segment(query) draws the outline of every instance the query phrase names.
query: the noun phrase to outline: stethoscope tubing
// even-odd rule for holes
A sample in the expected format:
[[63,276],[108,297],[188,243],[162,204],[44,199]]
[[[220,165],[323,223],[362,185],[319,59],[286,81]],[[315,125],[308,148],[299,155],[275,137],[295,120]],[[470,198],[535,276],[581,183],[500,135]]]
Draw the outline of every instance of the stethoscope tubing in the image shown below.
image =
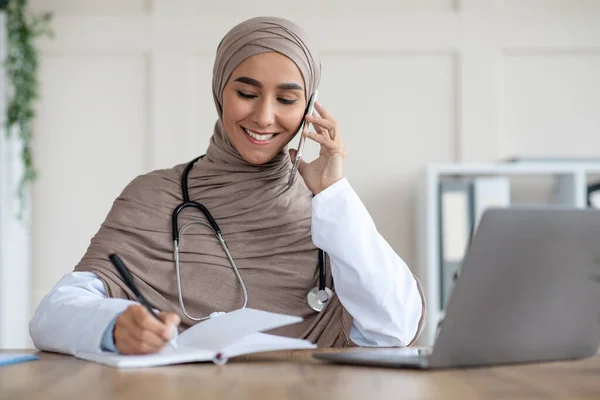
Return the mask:
[[[178,299],[180,307],[184,315],[188,318],[195,321],[201,321],[210,318],[210,315],[198,318],[190,315],[185,308],[183,300],[181,283],[179,250],[180,242],[180,233],[189,225],[196,223],[209,227],[214,233],[222,247],[242,288],[244,299],[244,303],[240,309],[246,308],[248,303],[248,295],[247,290],[235,261],[223,237],[220,229],[217,223],[207,208],[198,202],[190,201],[187,181],[189,173],[195,162],[205,156],[201,155],[188,163],[184,169],[181,180],[183,202],[176,207],[172,214],[172,236],[174,247],[174,259],[176,267],[176,272],[178,291]],[[318,302],[313,304],[312,298],[319,298],[310,295],[313,290],[328,297],[332,291],[326,288],[326,253],[321,249],[319,249],[319,282],[318,287],[311,290],[307,296],[310,308],[316,311],[321,311],[323,305],[327,302],[328,298],[323,301],[319,300],[313,300]],[[208,222],[208,225],[202,221],[195,221],[187,223],[180,230],[178,226],[178,218],[180,213],[187,208],[194,208],[202,212]]]

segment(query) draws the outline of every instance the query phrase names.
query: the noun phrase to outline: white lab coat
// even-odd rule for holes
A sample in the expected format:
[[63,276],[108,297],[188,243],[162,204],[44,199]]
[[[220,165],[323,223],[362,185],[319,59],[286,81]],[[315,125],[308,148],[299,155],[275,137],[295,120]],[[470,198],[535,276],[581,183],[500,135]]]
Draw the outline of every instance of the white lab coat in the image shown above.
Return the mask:
[[[378,232],[368,212],[345,177],[315,196],[312,201],[312,238],[315,245],[328,253],[337,294],[342,304],[353,317],[350,339],[359,346],[404,346],[411,342],[416,334],[423,309],[417,283],[408,267]],[[101,281],[92,272],[73,272],[64,276],[40,303],[30,323],[30,334],[37,349],[73,354],[77,352],[100,352],[102,342],[113,335],[106,329],[133,301],[121,299],[107,298]]]

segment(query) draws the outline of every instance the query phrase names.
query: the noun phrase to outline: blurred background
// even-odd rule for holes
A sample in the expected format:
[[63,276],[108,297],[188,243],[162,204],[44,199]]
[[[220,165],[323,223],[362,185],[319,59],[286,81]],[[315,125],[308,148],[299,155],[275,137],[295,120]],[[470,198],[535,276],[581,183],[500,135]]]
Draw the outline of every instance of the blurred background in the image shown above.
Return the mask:
[[[26,324],[41,299],[63,275],[73,270],[119,193],[136,175],[186,162],[205,152],[217,116],[210,89],[215,50],[222,36],[237,23],[252,16],[269,15],[290,18],[307,29],[321,51],[323,70],[319,98],[339,122],[348,153],[346,175],[372,215],[381,234],[416,273],[419,269],[415,238],[419,228],[415,213],[421,200],[416,194],[423,172],[431,163],[489,163],[513,157],[600,157],[600,0],[305,0],[300,2],[267,0],[29,0],[31,11],[51,11],[54,37],[38,39],[40,92],[34,130],[34,160],[39,176],[31,188],[28,215],[21,229],[13,215],[14,204],[6,189],[3,195],[0,277],[0,347],[30,347]],[[548,181],[517,182],[510,196],[537,199],[548,195]],[[4,182],[18,179],[18,160],[8,167],[10,143],[1,150]],[[306,154],[311,160],[319,151],[312,142]]]

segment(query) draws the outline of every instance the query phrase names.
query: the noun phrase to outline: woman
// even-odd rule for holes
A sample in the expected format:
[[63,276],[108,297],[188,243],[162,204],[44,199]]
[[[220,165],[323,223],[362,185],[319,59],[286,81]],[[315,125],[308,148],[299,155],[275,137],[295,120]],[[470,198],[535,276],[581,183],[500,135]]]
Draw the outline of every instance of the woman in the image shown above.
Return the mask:
[[[186,180],[190,199],[203,204],[218,223],[247,289],[248,307],[303,317],[303,322],[274,330],[269,333],[307,339],[320,346],[407,346],[420,334],[425,309],[420,286],[406,265],[378,233],[366,209],[344,177],[345,151],[338,125],[329,112],[317,102],[317,114],[304,117],[308,101],[319,84],[321,68],[317,53],[298,26],[281,18],[254,18],[236,25],[219,44],[213,72],[213,94],[219,117],[206,155],[192,165]],[[123,354],[143,354],[161,351],[175,333],[176,326],[181,331],[205,317],[240,308],[245,299],[240,283],[213,232],[195,221],[206,221],[198,210],[187,208],[178,217],[182,306],[181,307],[171,233],[171,213],[182,201],[182,177],[186,163],[167,170],[160,170],[135,178],[118,198],[75,271],[65,276],[40,303],[29,327],[36,348],[73,354],[78,351],[117,351]],[[321,146],[319,158],[310,163],[302,162],[299,169],[301,177],[288,186],[289,172],[296,151],[286,149],[304,119],[317,131],[301,133]],[[107,257],[117,252],[135,276],[141,292],[160,312],[160,322],[131,299],[135,299]],[[306,293],[319,282],[319,247],[329,255],[326,281],[334,291],[319,313],[307,306]]]

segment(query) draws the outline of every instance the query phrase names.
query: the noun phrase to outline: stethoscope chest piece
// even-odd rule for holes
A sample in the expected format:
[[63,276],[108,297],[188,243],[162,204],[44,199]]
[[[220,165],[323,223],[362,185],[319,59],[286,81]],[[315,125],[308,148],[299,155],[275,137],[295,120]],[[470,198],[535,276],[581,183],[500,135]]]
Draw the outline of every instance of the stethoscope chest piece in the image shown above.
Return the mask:
[[317,287],[315,287],[309,291],[307,295],[307,303],[310,308],[315,311],[318,312],[322,311],[325,306],[331,297],[332,297],[333,293],[330,289],[326,287],[322,290]]

